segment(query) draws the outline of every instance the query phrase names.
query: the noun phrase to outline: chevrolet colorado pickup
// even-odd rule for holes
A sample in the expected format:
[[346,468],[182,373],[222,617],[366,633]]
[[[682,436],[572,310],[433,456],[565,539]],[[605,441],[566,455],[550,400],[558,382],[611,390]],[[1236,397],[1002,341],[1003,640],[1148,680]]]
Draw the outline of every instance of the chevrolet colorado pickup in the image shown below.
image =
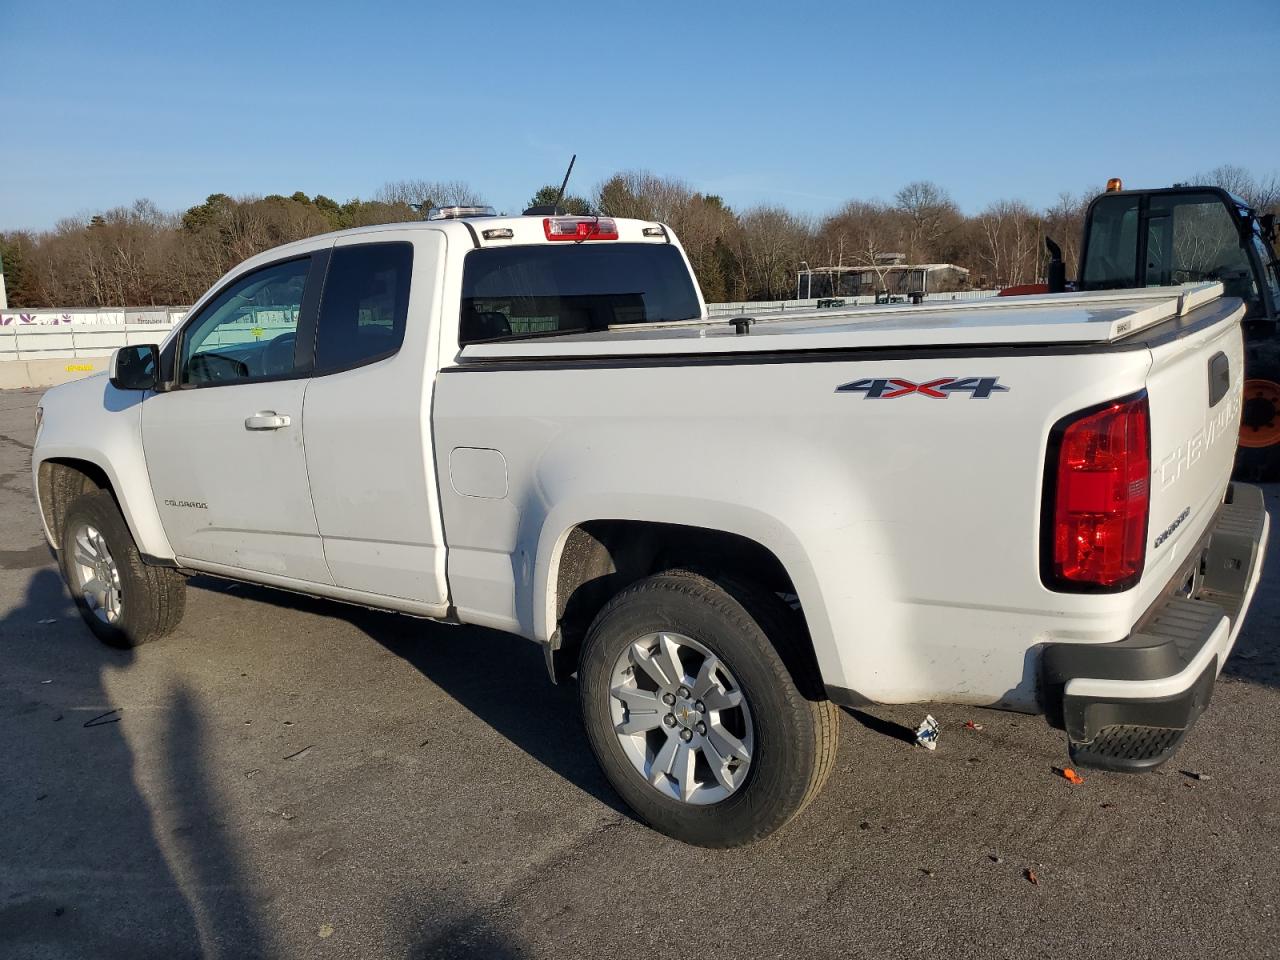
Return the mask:
[[1075,763],[1119,770],[1147,770],[1170,757],[1206,706],[1257,584],[1269,522],[1259,489],[1229,481],[1241,413],[1243,307],[1217,284],[710,320],[683,250],[666,225],[617,219],[525,216],[430,221],[343,231],[258,254],[218,281],[162,345],[121,348],[109,374],[51,389],[41,401],[32,472],[47,536],[85,622],[106,643],[130,647],[173,631],[183,614],[185,577],[196,571],[429,618],[507,630],[541,644],[553,681],[576,675],[588,740],[610,782],[642,819],[677,839],[714,847],[752,842],[785,824],[816,794],[834,761],[840,705],[941,701],[1043,713],[1062,730]]

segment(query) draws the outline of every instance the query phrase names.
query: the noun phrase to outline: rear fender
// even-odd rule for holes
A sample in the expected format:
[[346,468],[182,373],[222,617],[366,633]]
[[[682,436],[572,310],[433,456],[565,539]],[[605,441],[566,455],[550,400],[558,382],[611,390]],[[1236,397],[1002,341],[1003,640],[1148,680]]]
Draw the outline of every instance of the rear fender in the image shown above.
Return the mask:
[[549,644],[557,625],[557,576],[566,543],[572,530],[582,524],[598,520],[616,520],[678,525],[733,534],[753,541],[771,552],[783,566],[797,591],[822,675],[827,678],[844,676],[832,624],[813,565],[796,534],[776,517],[750,507],[694,497],[652,496],[644,498],[601,495],[583,497],[557,506],[548,513],[539,536],[530,605],[517,602],[517,609],[533,609],[533,637],[540,642]]

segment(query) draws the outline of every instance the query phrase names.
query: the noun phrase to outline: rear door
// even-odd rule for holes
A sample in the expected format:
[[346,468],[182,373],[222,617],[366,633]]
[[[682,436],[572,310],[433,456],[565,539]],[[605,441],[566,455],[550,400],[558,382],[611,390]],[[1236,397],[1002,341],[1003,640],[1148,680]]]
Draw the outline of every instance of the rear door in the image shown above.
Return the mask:
[[311,359],[304,332],[312,323],[325,251],[269,264],[233,280],[186,321],[179,335],[175,361],[176,388],[147,397],[143,405],[142,432],[147,466],[163,526],[179,558],[323,584],[330,582],[311,501],[303,442],[303,401]]
[[431,437],[431,410],[437,361],[440,291],[446,252],[441,232],[420,229],[378,232],[375,243],[367,235],[341,239],[334,247],[319,312],[315,346],[316,366],[305,399],[305,441],[314,511],[326,559],[336,586],[421,604],[426,612],[442,613],[447,606],[443,537]]

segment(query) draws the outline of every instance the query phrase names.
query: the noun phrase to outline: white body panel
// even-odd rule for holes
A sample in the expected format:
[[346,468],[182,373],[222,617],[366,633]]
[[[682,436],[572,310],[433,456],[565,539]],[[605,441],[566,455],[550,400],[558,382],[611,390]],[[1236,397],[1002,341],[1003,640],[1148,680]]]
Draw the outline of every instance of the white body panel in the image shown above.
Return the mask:
[[[152,492],[176,558],[182,563],[212,563],[319,584],[333,583],[323,553],[308,481],[307,464],[303,446],[304,420],[303,397],[309,382],[299,379],[172,391],[148,397],[143,404],[143,449],[150,468]],[[290,418],[287,426],[272,430],[249,430],[245,419],[264,412]]]
[[[305,398],[305,445],[316,521],[333,582],[340,587],[425,604],[424,612],[443,614],[447,606],[444,541],[432,454],[430,420],[438,345],[440,289],[444,274],[445,246],[441,232],[418,230],[381,230],[378,241],[407,241],[414,244],[414,272],[404,344],[394,356],[371,364],[310,379]],[[337,241],[336,247],[371,240],[365,233]]]
[[[141,551],[157,558],[172,558],[174,554],[152,494],[148,466],[142,452],[141,423],[144,394],[114,388],[105,373],[77,380],[47,391],[40,400],[45,415],[32,456],[33,483],[37,477],[41,462],[49,460],[87,461],[103,470],[111,483],[129,527]],[[56,547],[44,510],[40,510],[46,538]]]
[[[1075,410],[1141,389],[1151,361],[1147,350],[1092,355],[725,365],[446,373],[439,382],[436,412],[437,448],[441,453],[463,444],[501,449],[508,466],[509,495],[504,500],[480,500],[442,491],[451,555],[450,580],[459,616],[546,640],[553,628],[552,572],[565,536],[578,523],[599,519],[650,520],[723,530],[761,542],[783,562],[797,587],[826,681],[882,702],[934,699],[1030,704],[1035,680],[1028,651],[1049,639],[1112,641],[1123,637],[1151,599],[1143,589],[1109,597],[1052,594],[1039,582],[1038,537],[1044,448],[1051,425]],[[835,388],[858,378],[901,376],[918,383],[935,377],[997,375],[1009,391],[986,400],[918,398],[871,403]]]
[[[350,243],[408,239],[416,247],[408,331],[396,356],[348,371],[257,387],[229,385],[192,391],[191,409],[169,422],[174,394],[129,395],[89,380],[47,394],[46,424],[33,458],[84,457],[106,468],[145,552],[223,574],[394,609],[485,624],[546,642],[555,630],[557,568],[566,538],[575,525],[592,520],[654,521],[734,533],[762,544],[781,561],[799,594],[825,682],[882,702],[940,700],[1034,708],[1037,649],[1052,641],[1107,642],[1124,638],[1197,544],[1227,484],[1239,416],[1240,306],[1212,286],[769,318],[739,337],[727,323],[688,323],[457,347],[463,257],[474,247],[544,242],[538,220],[496,218],[484,221],[397,225],[311,240],[259,256],[228,276],[297,252]],[[1116,594],[1057,594],[1041,584],[1039,551],[1046,449],[1052,426],[1071,413],[1143,390],[1150,394],[1153,476],[1147,571],[1138,587]],[[869,378],[900,378],[914,385],[952,378],[998,378],[1002,393],[875,400],[836,387]],[[295,414],[296,429],[275,432],[257,448],[231,428],[264,407]],[[1206,363],[1218,351],[1229,359],[1233,390],[1210,410]],[[1196,328],[1176,338],[1124,343],[1135,331],[1165,329],[1198,308]],[[673,242],[636,221],[618,221],[624,242]],[[157,498],[207,501],[208,519],[154,506]],[[272,488],[260,503],[227,506],[267,484]],[[510,240],[480,240],[487,227],[511,228]]]

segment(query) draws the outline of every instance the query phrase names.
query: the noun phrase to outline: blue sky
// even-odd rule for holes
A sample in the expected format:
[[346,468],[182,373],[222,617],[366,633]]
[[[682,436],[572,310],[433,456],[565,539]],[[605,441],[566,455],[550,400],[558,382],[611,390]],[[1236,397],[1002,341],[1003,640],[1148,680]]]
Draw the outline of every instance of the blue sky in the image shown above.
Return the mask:
[[323,193],[340,200],[369,196],[388,179],[465,179],[502,210],[517,211],[540,184],[558,180],[571,152],[580,156],[571,187],[582,193],[617,169],[642,169],[679,177],[739,208],[768,201],[819,214],[852,197],[886,197],[912,179],[935,179],[970,213],[999,197],[1018,197],[1040,205],[1122,175],[1129,185],[1162,185],[1226,162],[1267,174],[1280,168],[1280,4],[1277,0],[933,3],[667,3],[405,2],[103,3],[0,0],[0,229],[50,227],[58,218],[149,198],[165,209],[184,209],[210,194]]

